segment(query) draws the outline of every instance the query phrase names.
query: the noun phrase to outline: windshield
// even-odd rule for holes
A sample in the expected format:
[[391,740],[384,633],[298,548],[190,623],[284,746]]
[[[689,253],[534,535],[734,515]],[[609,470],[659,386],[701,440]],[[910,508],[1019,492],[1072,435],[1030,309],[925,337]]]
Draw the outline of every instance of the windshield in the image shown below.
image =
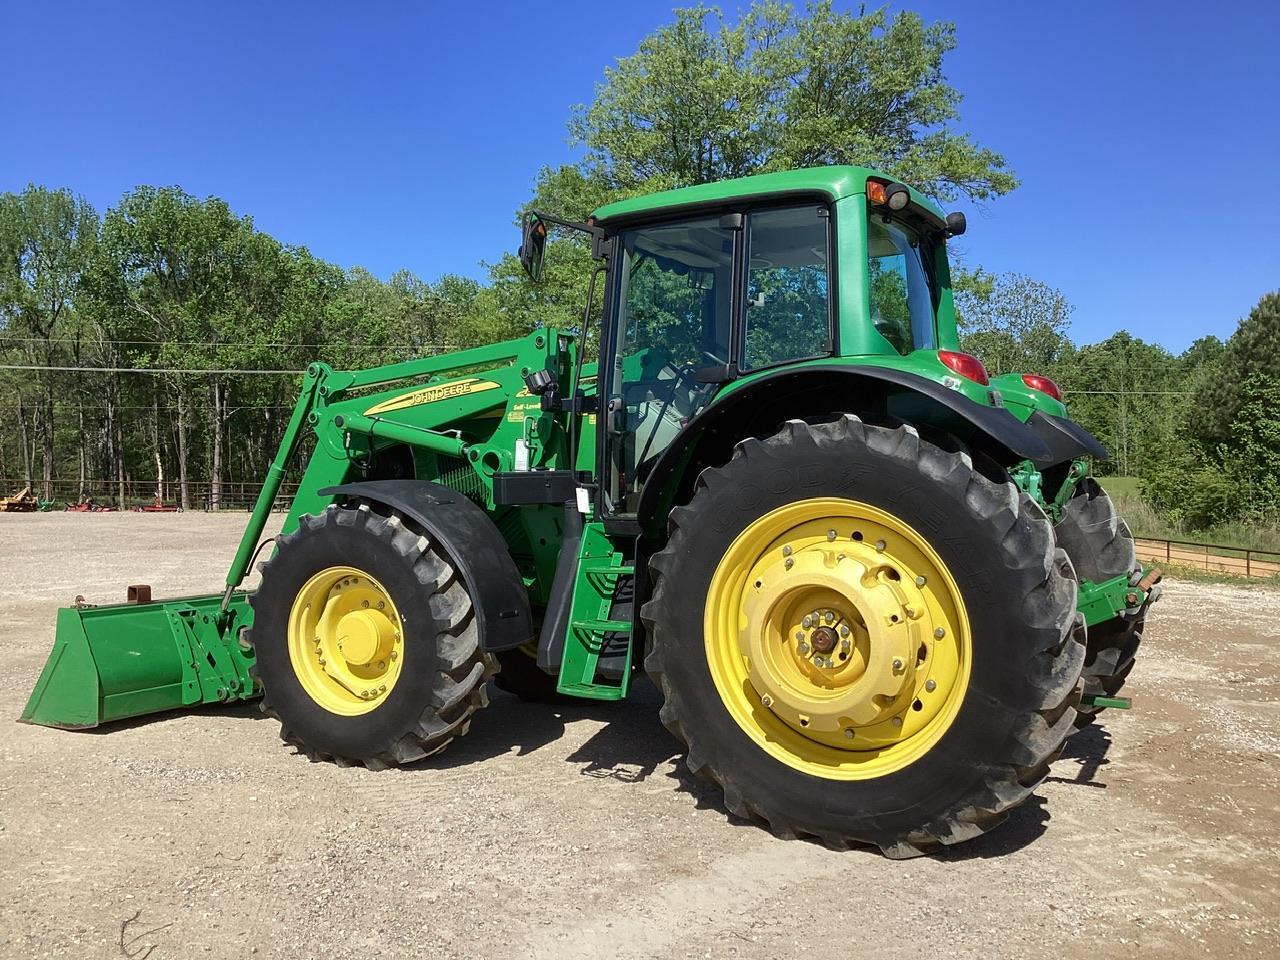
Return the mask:
[[868,221],[868,277],[870,310],[874,326],[899,353],[905,354],[915,349],[936,349],[935,294],[933,279],[934,246],[911,229],[875,211],[870,211]]

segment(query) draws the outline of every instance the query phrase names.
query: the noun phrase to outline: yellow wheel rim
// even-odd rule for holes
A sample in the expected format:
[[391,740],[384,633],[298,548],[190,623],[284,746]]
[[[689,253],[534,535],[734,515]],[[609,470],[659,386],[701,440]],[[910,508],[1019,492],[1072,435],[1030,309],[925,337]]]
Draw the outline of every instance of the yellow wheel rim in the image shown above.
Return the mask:
[[910,765],[934,747],[956,718],[968,684],[972,659],[970,629],[961,595],[947,566],[922,536],[895,516],[870,504],[835,498],[815,498],[779,507],[752,523],[734,540],[713,575],[704,614],[706,654],[716,689],[733,719],[764,751],[795,769],[834,781],[881,777]]
[[304,691],[322,708],[339,715],[352,716],[367,713],[378,707],[393,689],[403,666],[403,626],[398,611],[384,587],[365,572],[350,566],[333,566],[319,572],[309,579],[296,596],[288,620],[288,649],[293,670]]

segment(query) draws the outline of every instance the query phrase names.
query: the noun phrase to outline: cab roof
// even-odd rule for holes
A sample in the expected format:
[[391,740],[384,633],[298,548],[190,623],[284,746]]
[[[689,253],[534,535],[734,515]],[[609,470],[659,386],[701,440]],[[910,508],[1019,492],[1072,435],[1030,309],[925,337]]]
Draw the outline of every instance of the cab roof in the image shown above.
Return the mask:
[[[755,175],[659,192],[610,203],[595,211],[592,218],[603,226],[616,221],[645,218],[689,207],[709,206],[761,198],[779,198],[796,194],[822,195],[832,202],[865,193],[868,177],[893,181],[891,176],[870,168],[848,165],[831,165]],[[944,214],[930,199],[912,188],[912,200],[942,218]]]

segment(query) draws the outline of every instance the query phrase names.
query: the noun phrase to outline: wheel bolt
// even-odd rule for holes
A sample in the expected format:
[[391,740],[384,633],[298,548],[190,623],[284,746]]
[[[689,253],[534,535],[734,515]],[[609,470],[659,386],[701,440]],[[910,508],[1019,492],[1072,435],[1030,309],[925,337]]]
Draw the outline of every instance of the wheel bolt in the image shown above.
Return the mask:
[[903,723],[902,717],[894,717],[892,720],[892,725],[895,727],[901,727]]
[[792,549],[790,545],[783,545],[782,552],[784,557],[789,557],[792,553]]
[[925,586],[927,582],[927,577],[920,575],[915,578],[915,584],[919,587]]
[[851,729],[846,728],[844,731],[844,735],[846,739],[854,739],[856,733]]
[[841,640],[841,649],[843,653],[848,653],[851,647],[851,642],[847,639]]
[[381,610],[385,608],[385,604],[382,600],[377,603],[377,609]]
[[786,560],[784,565],[786,569],[791,569],[794,562],[793,558],[789,557]]
[[398,656],[397,652],[393,650],[389,654],[389,659],[395,661]]
[[766,694],[761,699],[762,705],[768,708],[772,706],[773,700],[771,696]]
[[797,631],[794,638],[798,641],[804,641],[805,635],[803,631]]
[[943,627],[939,627],[934,630],[934,634],[935,638],[941,639],[946,636],[946,632]]
[[834,541],[837,535],[836,530],[832,529],[827,531],[827,537],[828,541]]
[[825,615],[826,623],[833,623],[835,619],[835,612],[828,610]]
[[892,662],[892,667],[895,672],[899,672],[903,669],[904,665],[903,661],[899,658],[895,658]]
[[806,615],[802,621],[802,625],[804,628],[808,628],[812,626],[812,618],[810,615]]
[[931,692],[935,690],[937,685],[935,680],[930,679],[926,681],[925,687],[926,691]]
[[887,545],[885,540],[878,540],[875,545],[876,552],[883,553],[886,549]]
[[362,608],[367,608],[370,606],[369,601],[365,600],[363,601],[362,602]]
[[840,629],[840,633],[842,637],[847,637],[851,634],[848,625],[841,625]]
[[801,641],[798,647],[799,652],[803,655],[807,655],[810,651],[810,647],[807,642]]
[[386,670],[386,661],[379,661],[378,666],[378,670]]

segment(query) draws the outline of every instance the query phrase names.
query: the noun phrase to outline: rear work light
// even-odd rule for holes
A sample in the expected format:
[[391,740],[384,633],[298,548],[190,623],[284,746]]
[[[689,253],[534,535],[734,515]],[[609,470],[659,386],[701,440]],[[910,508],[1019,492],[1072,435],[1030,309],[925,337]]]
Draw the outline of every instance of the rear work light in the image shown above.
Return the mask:
[[988,374],[983,364],[977,357],[965,353],[947,350],[938,350],[938,357],[946,366],[959,375],[984,386],[989,384]]
[[1047,394],[1061,403],[1062,397],[1060,387],[1051,379],[1041,375],[1028,373],[1022,375],[1022,380],[1026,386]]

